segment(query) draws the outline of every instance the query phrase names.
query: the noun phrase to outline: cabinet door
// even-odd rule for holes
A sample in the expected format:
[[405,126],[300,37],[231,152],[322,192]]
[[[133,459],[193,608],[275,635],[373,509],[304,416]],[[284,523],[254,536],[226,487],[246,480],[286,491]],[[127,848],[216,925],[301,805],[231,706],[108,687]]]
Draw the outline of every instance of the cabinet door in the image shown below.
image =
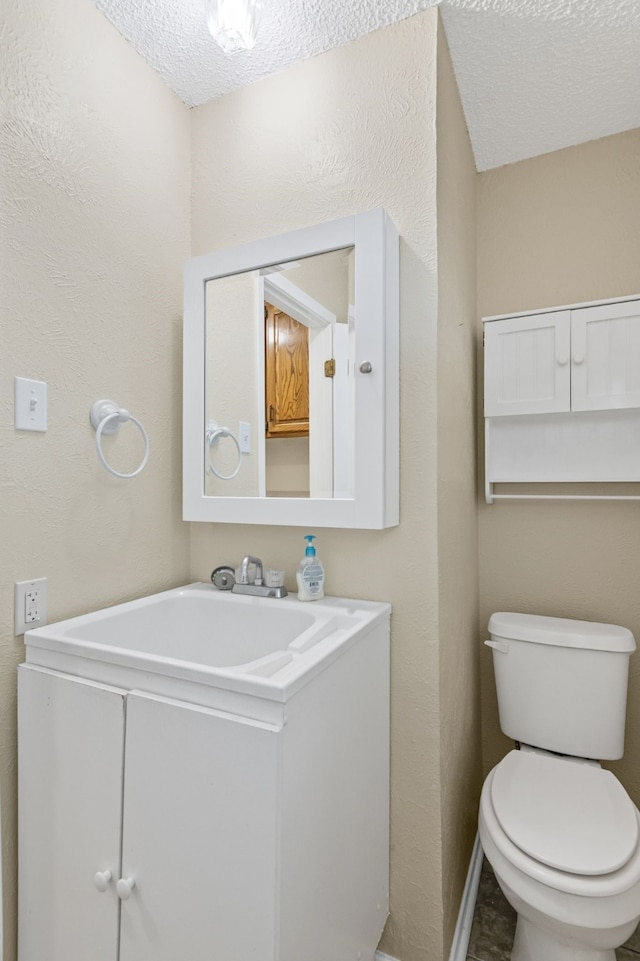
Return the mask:
[[127,698],[127,720],[123,833],[123,877],[135,880],[130,898],[122,902],[120,961],[272,961],[275,951],[277,795],[279,729],[206,709],[135,692]]
[[622,303],[582,308],[571,312],[572,359],[572,410],[593,410],[640,407],[640,301],[631,301]]
[[570,410],[570,311],[557,311],[543,314],[485,322],[485,416],[532,414]]
[[[119,904],[115,889],[120,864],[124,694],[113,689],[24,665],[18,669],[19,909],[19,961],[117,961]],[[94,875],[109,870],[114,878],[101,893],[95,885]]]

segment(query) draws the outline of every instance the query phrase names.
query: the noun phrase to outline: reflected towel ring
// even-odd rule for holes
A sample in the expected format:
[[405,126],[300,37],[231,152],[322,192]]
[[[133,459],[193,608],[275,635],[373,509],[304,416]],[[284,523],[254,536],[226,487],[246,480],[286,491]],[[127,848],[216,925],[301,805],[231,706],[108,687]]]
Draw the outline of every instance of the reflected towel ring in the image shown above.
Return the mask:
[[[214,421],[210,421],[208,429],[206,431],[205,436],[208,448],[208,463],[209,471],[221,480],[229,480],[235,477],[238,473],[240,469],[242,461],[241,449],[238,440],[229,428],[225,427],[218,427]],[[231,439],[235,445],[237,453],[237,463],[233,471],[228,474],[221,474],[215,467],[212,461],[211,454],[211,448],[216,445],[220,437],[227,437]]]
[[[115,403],[109,400],[99,400],[92,405],[90,413],[90,420],[96,432],[95,442],[99,460],[107,471],[118,478],[132,478],[139,474],[147,464],[149,453],[149,443],[148,436],[140,421],[123,408],[119,408]],[[118,472],[107,463],[102,449],[101,440],[103,434],[112,435],[118,432],[121,424],[130,421],[140,430],[144,444],[144,452],[142,461],[136,470],[129,473]]]

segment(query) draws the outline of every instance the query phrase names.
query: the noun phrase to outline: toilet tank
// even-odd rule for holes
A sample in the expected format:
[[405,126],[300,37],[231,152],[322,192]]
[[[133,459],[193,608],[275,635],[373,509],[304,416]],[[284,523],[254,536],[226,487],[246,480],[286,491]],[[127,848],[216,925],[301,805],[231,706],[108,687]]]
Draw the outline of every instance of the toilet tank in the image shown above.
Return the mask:
[[539,748],[580,757],[598,759],[617,759],[623,755],[629,658],[636,647],[633,635],[628,629],[613,625],[535,615],[501,612],[492,614],[489,623],[490,640],[485,643],[492,648],[501,729],[510,738]]

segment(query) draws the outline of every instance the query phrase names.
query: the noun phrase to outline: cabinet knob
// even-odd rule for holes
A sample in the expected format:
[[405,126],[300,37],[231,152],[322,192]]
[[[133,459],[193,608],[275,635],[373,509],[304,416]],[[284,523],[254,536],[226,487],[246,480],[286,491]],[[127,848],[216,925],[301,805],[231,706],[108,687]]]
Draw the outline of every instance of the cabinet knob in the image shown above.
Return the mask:
[[371,373],[373,368],[371,362],[365,361],[360,364],[359,369],[361,373],[366,374]]
[[576,354],[573,358],[573,362],[577,365],[579,365],[583,363],[585,358],[584,357],[584,356],[580,354]]
[[117,881],[116,890],[118,895],[121,900],[128,900],[135,885],[135,881],[132,877],[126,879],[122,878]]
[[568,361],[568,357],[566,355],[562,355],[557,358],[557,363],[559,366],[563,366],[567,365]]
[[94,876],[94,884],[98,891],[105,892],[112,878],[112,873],[108,869],[101,872],[97,872]]

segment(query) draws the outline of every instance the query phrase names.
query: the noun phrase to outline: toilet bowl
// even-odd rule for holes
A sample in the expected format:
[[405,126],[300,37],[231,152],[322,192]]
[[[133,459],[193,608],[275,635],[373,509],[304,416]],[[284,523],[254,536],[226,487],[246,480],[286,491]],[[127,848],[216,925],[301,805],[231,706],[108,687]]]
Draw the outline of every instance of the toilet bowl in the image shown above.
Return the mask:
[[615,949],[626,941],[640,921],[640,814],[614,775],[594,763],[542,752],[512,751],[489,773],[482,790],[479,817],[480,840],[502,890],[519,915],[511,961],[615,961]]

